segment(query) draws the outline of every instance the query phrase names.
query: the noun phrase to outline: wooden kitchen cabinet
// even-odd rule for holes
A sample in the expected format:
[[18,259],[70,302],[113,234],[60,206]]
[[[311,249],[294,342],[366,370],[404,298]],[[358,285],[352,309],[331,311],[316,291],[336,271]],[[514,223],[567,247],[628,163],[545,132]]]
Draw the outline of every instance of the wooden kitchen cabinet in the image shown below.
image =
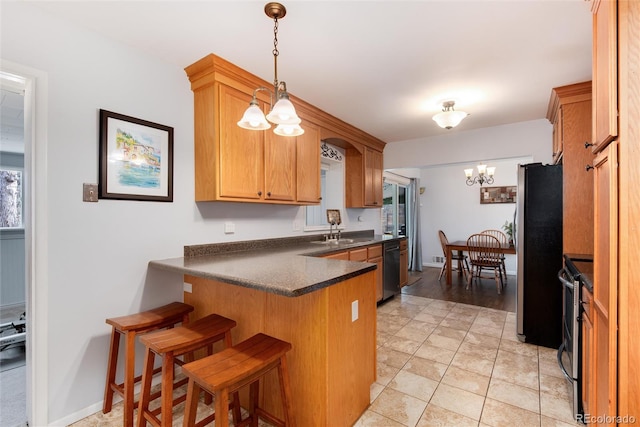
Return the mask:
[[381,208],[383,196],[382,188],[383,160],[383,153],[368,147],[353,146],[346,150],[346,188],[346,207],[353,208],[369,208],[373,207]]
[[[593,175],[587,167],[592,167],[595,154],[584,144],[591,138],[592,120],[592,103],[591,94],[592,86],[591,81],[552,88],[547,114],[547,118],[553,124],[554,150],[555,162],[563,164],[563,253],[593,254]],[[562,150],[556,153],[555,149]]]
[[[640,80],[638,76],[640,69],[640,1],[595,0],[591,3],[594,14],[594,142],[599,153],[595,161],[594,178],[594,306],[593,310],[594,368],[593,400],[589,409],[592,416],[608,415],[621,417],[621,424],[640,419],[640,376],[638,372],[640,361],[637,340],[640,323],[640,265],[637,260],[640,255],[640,208],[639,188],[640,140],[637,135],[640,121]],[[611,426],[617,420],[610,418]],[[617,126],[614,120],[617,114]]]
[[321,174],[320,133],[319,126],[307,121],[304,124],[305,133],[303,135],[296,137],[296,191],[297,189],[296,201],[308,204],[316,204],[320,202],[321,198],[321,187],[320,178]]
[[[274,134],[272,130],[264,131],[254,131],[240,128],[237,124],[250,102],[254,88],[260,86],[259,82],[253,83],[251,75],[214,56],[210,55],[186,68],[194,92],[195,138],[195,201],[225,201],[292,204],[318,204],[320,197],[320,143],[318,127],[310,122],[304,123],[306,133],[299,137],[285,137]],[[270,98],[268,94],[259,91],[257,95],[262,110],[268,111]]]
[[582,308],[581,321],[581,329],[582,345],[581,350],[582,364],[581,379],[582,377],[581,391],[583,410],[585,414],[591,414],[594,386],[595,382],[594,375],[594,368],[595,352],[593,332],[593,297],[591,292],[583,285],[582,290],[581,304]]
[[384,281],[383,272],[384,265],[383,260],[383,254],[382,245],[377,245],[373,246],[369,246],[367,249],[367,261],[371,263],[375,263],[377,265],[376,274],[376,302],[382,301],[383,295],[383,279]]
[[400,287],[406,286],[408,283],[408,252],[407,239],[400,240]]
[[[305,133],[297,137],[283,137],[275,135],[272,128],[264,131],[253,131],[238,127],[237,123],[248,106],[255,89],[259,87],[271,88],[271,84],[211,53],[185,69],[191,83],[191,88],[194,94],[194,141],[195,201],[227,201],[300,205],[319,204],[321,195],[320,178],[320,140],[336,138],[340,147],[357,146],[362,154],[366,148],[374,153],[360,156],[361,166],[359,166],[362,194],[359,204],[364,207],[364,188],[367,187],[367,202],[373,206],[382,206],[382,153],[385,143],[290,94]],[[258,91],[256,95],[261,108],[267,113],[271,97],[264,91]]]
[[377,265],[377,269],[375,271],[375,279],[376,301],[378,302],[382,300],[383,296],[383,255],[382,244],[348,250],[323,256],[325,258],[373,263]]
[[617,366],[618,302],[617,285],[618,281],[616,264],[618,243],[618,161],[617,154],[618,144],[615,140],[597,155],[594,166],[594,210],[595,220],[593,306],[593,370],[592,383],[594,387],[593,395],[590,404],[591,415],[598,417],[617,415],[617,383],[618,377]]
[[600,151],[618,135],[618,101],[617,96],[618,88],[617,71],[617,0],[591,0],[591,9],[593,16],[593,45],[592,58],[593,62],[592,73],[593,97],[593,116],[591,141],[593,144],[592,148],[594,152]]

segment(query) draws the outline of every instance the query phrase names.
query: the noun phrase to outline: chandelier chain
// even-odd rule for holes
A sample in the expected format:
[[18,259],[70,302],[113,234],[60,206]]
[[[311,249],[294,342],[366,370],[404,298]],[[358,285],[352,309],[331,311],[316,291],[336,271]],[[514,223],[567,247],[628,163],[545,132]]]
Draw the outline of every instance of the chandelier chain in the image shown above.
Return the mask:
[[274,56],[278,56],[279,54],[279,52],[277,48],[278,42],[277,34],[278,32],[278,17],[274,18],[274,45],[273,54]]
[[277,47],[278,43],[278,37],[277,39],[278,29],[278,20],[277,15],[274,19],[274,48],[272,52],[274,57],[274,89],[277,101],[278,97],[278,83],[279,85],[277,74],[277,57],[279,56],[279,52]]

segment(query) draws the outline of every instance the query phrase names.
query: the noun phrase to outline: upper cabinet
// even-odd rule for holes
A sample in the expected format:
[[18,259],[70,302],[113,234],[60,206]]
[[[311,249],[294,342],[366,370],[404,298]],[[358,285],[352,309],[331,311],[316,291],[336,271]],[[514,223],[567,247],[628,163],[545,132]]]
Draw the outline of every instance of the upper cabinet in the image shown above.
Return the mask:
[[618,135],[618,106],[617,94],[618,90],[617,71],[617,4],[616,0],[591,0],[591,7],[593,18],[593,65],[592,69],[593,101],[592,148],[595,153],[602,149]]
[[367,147],[355,145],[346,149],[345,193],[346,199],[346,207],[351,208],[381,208],[383,196],[382,185],[383,162],[382,153]]
[[[377,171],[361,175],[363,180],[379,183],[379,207],[382,203],[382,153],[385,143],[367,134],[291,95],[305,133],[296,137],[285,137],[274,134],[273,130],[255,131],[241,128],[236,125],[251,101],[254,90],[259,87],[271,87],[271,84],[214,55],[210,54],[185,69],[191,83],[191,88],[194,94],[195,140],[195,201],[226,201],[304,205],[320,203],[321,196],[320,177],[320,141],[327,135],[340,138],[343,146],[356,146],[376,152],[379,158],[369,155],[361,158],[362,165],[358,168]],[[266,113],[270,107],[269,93],[260,90],[257,95],[260,106]],[[374,198],[375,189],[368,198]]]
[[[592,110],[591,81],[575,84],[552,89],[547,116],[553,125],[554,151],[554,157],[555,163],[562,163],[563,167],[563,253],[593,254],[593,230],[594,224],[593,195],[593,174],[591,170],[593,166],[594,155],[587,143],[591,134]],[[556,146],[562,151],[556,152]]]

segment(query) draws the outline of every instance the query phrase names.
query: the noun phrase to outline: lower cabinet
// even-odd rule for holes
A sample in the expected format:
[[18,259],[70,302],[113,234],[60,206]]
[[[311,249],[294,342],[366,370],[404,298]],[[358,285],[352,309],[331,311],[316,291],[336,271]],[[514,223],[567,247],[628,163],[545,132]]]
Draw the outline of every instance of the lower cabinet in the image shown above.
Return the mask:
[[375,272],[376,301],[381,301],[383,297],[383,257],[382,244],[376,245],[339,252],[324,256],[325,258],[373,263],[377,265]]
[[407,239],[400,240],[400,287],[406,286],[408,283],[408,254]]
[[381,301],[383,297],[383,258],[382,245],[375,245],[367,248],[367,261],[371,263],[375,263],[377,265],[376,274],[376,283],[375,287],[376,291],[376,301]]

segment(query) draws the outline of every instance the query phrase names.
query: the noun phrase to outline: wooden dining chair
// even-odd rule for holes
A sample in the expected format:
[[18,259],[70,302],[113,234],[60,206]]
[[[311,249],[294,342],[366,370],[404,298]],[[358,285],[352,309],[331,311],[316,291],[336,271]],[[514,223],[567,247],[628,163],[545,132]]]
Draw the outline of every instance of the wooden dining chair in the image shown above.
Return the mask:
[[501,246],[497,238],[487,234],[473,234],[468,238],[467,243],[469,258],[471,264],[472,274],[469,275],[466,289],[470,288],[474,276],[476,276],[476,284],[481,275],[481,270],[486,269],[493,270],[498,294],[501,294],[503,286],[502,275],[502,262],[500,258],[500,253],[497,249]]
[[[472,274],[468,263],[467,258],[462,251],[457,251],[452,253],[451,260],[457,262],[457,267],[458,271],[462,271],[464,275],[465,279],[467,279],[467,273]],[[439,279],[440,281],[446,269],[447,264],[446,263],[447,250],[446,247],[448,243],[448,240],[445,234],[441,229],[438,232],[441,245],[444,256],[444,263],[441,269],[438,281]]]
[[[502,245],[508,245],[508,238],[506,234],[499,230],[492,229],[488,229],[481,232],[481,234],[487,234],[496,237]],[[508,282],[506,270],[505,260],[505,256],[501,252],[500,256],[502,267],[502,273],[504,273],[504,281],[505,285]]]

